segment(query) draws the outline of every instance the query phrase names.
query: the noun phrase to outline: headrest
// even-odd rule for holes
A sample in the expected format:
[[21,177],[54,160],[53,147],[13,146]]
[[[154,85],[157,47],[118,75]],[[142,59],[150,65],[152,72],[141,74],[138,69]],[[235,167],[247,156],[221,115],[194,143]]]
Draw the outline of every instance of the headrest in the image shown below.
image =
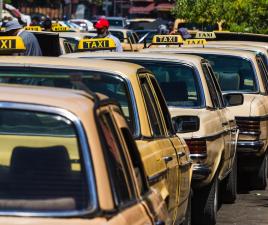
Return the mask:
[[222,91],[239,90],[240,84],[240,77],[238,73],[226,72],[220,72],[219,75],[219,83]]

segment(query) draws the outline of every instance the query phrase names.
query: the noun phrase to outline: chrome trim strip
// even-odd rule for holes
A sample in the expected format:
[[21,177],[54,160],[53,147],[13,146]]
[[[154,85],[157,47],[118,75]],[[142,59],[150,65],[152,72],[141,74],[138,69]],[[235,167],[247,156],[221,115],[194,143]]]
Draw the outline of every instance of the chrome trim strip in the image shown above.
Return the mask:
[[207,158],[208,154],[207,156],[207,153],[201,153],[199,154],[190,154],[190,158],[195,159],[200,158],[205,159],[203,158]]
[[211,171],[211,170],[208,166],[199,164],[194,164],[193,167],[193,179],[196,180],[201,180],[205,179],[210,175]]
[[0,109],[6,109],[23,110],[34,111],[44,113],[56,114],[64,117],[71,121],[75,126],[79,139],[81,151],[83,158],[84,163],[87,176],[88,189],[88,193],[89,197],[88,202],[91,201],[92,205],[90,208],[82,210],[65,211],[65,212],[60,211],[58,212],[53,211],[51,212],[18,212],[14,211],[6,212],[0,211],[0,216],[12,216],[35,217],[66,217],[83,216],[92,213],[96,210],[98,206],[98,202],[96,194],[97,192],[95,185],[95,180],[93,171],[92,162],[91,156],[89,152],[89,148],[86,135],[82,124],[80,120],[75,115],[68,111],[64,109],[49,106],[28,104],[7,102],[0,102]]
[[152,176],[148,176],[148,181],[150,186],[153,185],[163,179],[165,179],[165,177],[168,171],[168,169],[166,169],[162,171],[157,174],[156,174]]
[[261,140],[257,140],[255,141],[238,141],[237,146],[237,151],[240,152],[257,152],[264,146],[264,142]]
[[244,135],[248,135],[259,136],[261,133],[261,131],[241,131],[238,133]]

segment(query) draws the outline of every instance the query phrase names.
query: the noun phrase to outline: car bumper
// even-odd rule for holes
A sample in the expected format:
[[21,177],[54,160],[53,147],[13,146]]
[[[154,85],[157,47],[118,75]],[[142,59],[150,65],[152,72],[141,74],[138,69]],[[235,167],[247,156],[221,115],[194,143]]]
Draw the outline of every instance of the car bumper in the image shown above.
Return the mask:
[[257,140],[253,141],[238,141],[237,144],[237,150],[238,154],[249,153],[259,153],[262,149],[265,143],[261,140]]
[[208,166],[199,164],[194,164],[193,167],[193,175],[192,179],[196,181],[201,181],[207,179],[211,173],[211,170]]

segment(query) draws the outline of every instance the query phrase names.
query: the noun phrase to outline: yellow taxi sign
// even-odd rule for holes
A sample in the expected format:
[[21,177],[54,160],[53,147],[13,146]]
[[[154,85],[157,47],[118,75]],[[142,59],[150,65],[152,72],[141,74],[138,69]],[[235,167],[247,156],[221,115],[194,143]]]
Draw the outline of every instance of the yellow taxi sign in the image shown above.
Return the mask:
[[70,31],[70,28],[66,26],[61,26],[57,25],[59,26],[52,26],[51,30],[54,32],[65,32]]
[[196,39],[216,39],[216,36],[214,32],[202,32],[198,31],[195,36]]
[[203,45],[207,44],[207,43],[206,39],[188,39],[184,41],[183,44],[186,45]]
[[25,45],[21,37],[17,36],[0,36],[0,54],[3,53],[5,54],[14,53],[24,52],[26,49]]
[[25,30],[32,31],[40,31],[38,32],[42,31],[42,28],[40,26],[28,26],[24,27]]
[[153,37],[152,44],[157,45],[175,45],[182,44],[183,42],[183,40],[181,36],[179,35],[156,35]]
[[114,50],[116,47],[116,45],[113,39],[109,38],[94,38],[90,39],[82,39],[79,43],[77,49],[79,51],[91,51],[108,50]]

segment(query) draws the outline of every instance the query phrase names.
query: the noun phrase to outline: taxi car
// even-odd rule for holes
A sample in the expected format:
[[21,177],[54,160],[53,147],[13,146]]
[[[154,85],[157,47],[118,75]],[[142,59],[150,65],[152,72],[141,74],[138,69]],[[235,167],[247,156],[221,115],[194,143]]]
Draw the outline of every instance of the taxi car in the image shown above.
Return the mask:
[[268,107],[267,103],[268,99],[268,86],[267,73],[265,69],[265,65],[258,53],[254,52],[222,49],[196,48],[161,48],[147,49],[146,52],[185,54],[197,55],[206,58],[211,64],[218,80],[223,93],[242,93],[244,96],[244,103],[240,106],[229,108],[235,117],[240,132],[237,149],[238,153],[238,169],[248,172],[249,176],[244,176],[245,179],[249,179],[251,186],[258,189],[264,189],[267,185],[267,169],[268,165],[267,154],[268,122],[267,118],[268,114]]
[[[124,51],[137,51],[143,48],[144,45],[139,43],[139,38],[137,34],[133,31],[128,29],[118,28],[109,28],[109,32],[120,40],[121,43]],[[92,30],[88,32],[96,35],[96,30]]]
[[[190,152],[190,156],[194,163],[193,168],[193,175],[192,186],[194,189],[194,203],[192,206],[195,211],[192,219],[198,218],[199,225],[201,221],[206,225],[215,223],[218,206],[219,182],[222,186],[222,193],[221,197],[225,203],[232,203],[236,200],[237,186],[237,172],[236,149],[238,134],[237,126],[234,121],[234,117],[226,106],[220,88],[210,65],[205,59],[195,56],[183,55],[130,53],[91,53],[86,52],[70,54],[64,57],[71,58],[105,59],[130,62],[141,65],[153,72],[161,88],[168,105],[173,121],[176,125],[178,134],[184,138],[189,147]],[[214,210],[200,216],[201,209],[205,210],[211,207]],[[238,97],[238,94],[233,95],[229,94],[225,96],[225,100]],[[231,102],[226,102],[231,107]],[[241,100],[239,104],[243,104]]]
[[35,224],[126,224],[168,224],[167,210],[164,202],[160,195],[148,186],[137,148],[119,106],[105,97],[88,92],[50,88],[36,88],[27,86],[9,85],[0,85],[0,124],[1,154],[0,164],[1,186],[0,209],[1,215],[0,220],[2,224],[16,224],[20,223]]
[[[185,198],[183,202],[189,202],[191,196],[184,193],[189,193],[191,182],[192,170],[191,161],[189,157],[189,151],[183,139],[177,136],[173,128],[169,112],[164,99],[157,83],[153,75],[142,67],[134,64],[119,62],[107,62],[95,60],[90,61],[78,59],[49,58],[43,57],[39,58],[35,57],[0,57],[0,83],[25,84],[32,85],[84,89],[90,88],[93,92],[99,92],[108,96],[118,101],[123,111],[139,149],[149,184],[156,189],[167,203],[170,217],[174,222],[182,222],[186,219],[189,219],[190,211],[181,207],[189,204],[179,205],[181,198]],[[77,85],[72,83],[76,80],[81,80],[83,84]],[[185,163],[189,166],[184,167]]]

